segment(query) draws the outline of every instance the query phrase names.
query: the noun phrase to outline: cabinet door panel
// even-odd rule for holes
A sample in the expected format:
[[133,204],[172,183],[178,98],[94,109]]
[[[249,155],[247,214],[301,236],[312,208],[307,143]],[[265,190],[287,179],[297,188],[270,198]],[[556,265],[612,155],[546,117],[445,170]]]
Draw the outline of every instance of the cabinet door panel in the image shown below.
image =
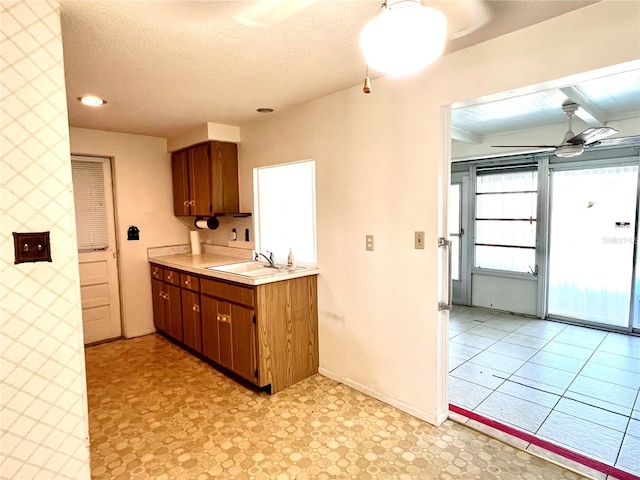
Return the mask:
[[221,142],[211,142],[212,179],[212,191],[213,211],[216,213],[235,213],[239,212],[238,161],[237,152],[237,145],[233,143]]
[[172,154],[172,173],[174,209],[174,216],[189,216],[190,212],[190,208],[189,203],[190,199],[189,192],[189,180],[187,151],[180,151]]
[[201,321],[200,310],[200,301],[199,294],[182,288],[181,293],[181,297],[183,329],[183,343],[189,347],[201,353],[202,353]]
[[211,164],[209,156],[209,144],[203,144],[189,149],[189,181],[191,200],[193,203],[191,206],[191,216],[206,216],[212,214],[211,185]]
[[167,301],[167,317],[166,321],[169,335],[180,341],[183,339],[182,324],[182,320],[181,316],[182,314],[180,292],[180,288],[176,286],[168,284],[165,284],[165,297]]
[[255,332],[253,321],[254,312],[252,310],[235,305],[231,305],[232,333],[232,351],[233,371],[244,378],[253,382],[257,380],[255,375],[256,363],[256,355]]
[[205,295],[201,296],[201,313],[202,335],[202,353],[208,358],[218,363],[220,358],[219,351],[218,318],[217,306],[218,301]]
[[165,310],[166,302],[164,298],[164,283],[159,280],[152,279],[152,300],[154,324],[158,330],[166,332],[167,328]]

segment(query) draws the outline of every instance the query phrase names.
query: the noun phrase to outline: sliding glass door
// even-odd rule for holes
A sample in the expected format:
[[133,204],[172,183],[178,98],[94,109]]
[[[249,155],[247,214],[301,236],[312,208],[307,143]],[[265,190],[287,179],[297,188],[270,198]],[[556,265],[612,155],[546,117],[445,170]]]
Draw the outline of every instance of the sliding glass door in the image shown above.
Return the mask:
[[630,329],[632,297],[638,197],[638,165],[628,165],[597,168],[586,168],[567,170],[551,169],[551,207],[549,233],[548,315]]

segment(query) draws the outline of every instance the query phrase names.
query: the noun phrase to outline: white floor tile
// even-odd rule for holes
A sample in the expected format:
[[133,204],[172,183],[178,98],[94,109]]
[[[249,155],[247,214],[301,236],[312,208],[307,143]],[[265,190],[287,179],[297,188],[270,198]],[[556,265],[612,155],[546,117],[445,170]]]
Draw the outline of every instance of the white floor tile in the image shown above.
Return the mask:
[[496,391],[502,393],[538,404],[546,407],[553,408],[562,396],[554,394],[541,390],[529,385],[525,385],[513,381],[510,379],[500,385]]
[[510,334],[503,338],[504,342],[510,343],[527,347],[532,348],[539,349],[545,346],[548,342],[548,340],[536,337],[520,334],[516,332]]
[[624,433],[575,417],[553,410],[537,432],[537,436],[564,446],[611,465],[615,462]]
[[518,328],[515,332],[522,334],[550,340],[559,334],[565,327],[563,324],[559,330],[553,322],[541,320],[533,320]]
[[508,374],[511,374],[518,370],[526,361],[490,352],[485,350],[472,358],[469,362],[487,366]]
[[516,358],[523,360],[527,360],[537,353],[539,351],[537,349],[514,344],[501,341],[499,341],[487,348],[488,352],[496,353],[511,357]]
[[640,443],[640,420],[635,419],[631,418],[629,422],[626,432],[627,435],[631,435],[637,438]]
[[478,326],[474,327],[467,332],[474,335],[477,335],[495,340],[499,340],[505,337],[510,332],[508,332],[487,326],[485,322],[485,324]]
[[508,374],[482,365],[474,364],[467,362],[454,370],[450,373],[450,377],[452,376],[493,390],[503,383]]
[[575,346],[592,349],[595,349],[603,342],[604,336],[580,336],[566,330],[561,332],[556,336],[554,337],[553,341]]
[[573,373],[539,364],[531,363],[525,363],[515,374],[522,377],[537,381],[544,384],[566,389],[575,378],[575,374]]
[[584,376],[578,375],[568,388],[569,391],[578,393],[600,399],[610,403],[631,409],[635,401],[638,392],[637,389],[633,389]]
[[640,337],[613,333],[609,333],[602,343],[602,344],[598,349],[598,351],[622,355],[640,360]]
[[602,340],[607,336],[607,332],[598,329],[581,326],[573,325],[568,325],[562,332],[575,337],[592,338]]
[[640,411],[634,409],[631,414],[631,418],[638,420],[640,420]]
[[627,387],[636,389],[640,388],[640,373],[636,373],[628,371],[588,362],[579,374],[589,377],[608,382]]
[[569,399],[575,400],[585,404],[629,417],[632,408],[622,406],[591,396],[579,393],[573,392],[569,390],[564,393],[563,397]]
[[449,402],[454,405],[460,406],[469,410],[473,410],[494,390],[455,377],[449,376]]
[[485,326],[496,329],[506,332],[505,335],[510,332],[512,332],[522,327],[522,325],[520,322],[512,321],[504,319],[491,318],[484,323]]
[[589,359],[593,353],[593,349],[569,345],[561,342],[556,342],[552,340],[541,349],[545,351],[573,358],[577,358],[585,361]]
[[585,360],[582,360],[570,357],[560,355],[546,351],[540,351],[530,359],[529,362],[539,364],[577,374],[585,364]]
[[640,438],[635,437],[628,435],[626,435],[623,440],[617,461],[615,466],[621,469],[632,473],[635,475],[640,476]]
[[449,347],[449,353],[457,355],[467,360],[471,358],[479,353],[483,351],[482,349],[459,343],[450,342]]
[[484,349],[492,345],[496,340],[471,334],[467,332],[460,334],[449,341],[453,343],[458,343],[482,349]]
[[518,398],[498,392],[494,392],[485,399],[475,410],[477,413],[488,416],[502,422],[523,430],[533,433],[537,430],[551,411],[551,408],[540,405]]
[[630,417],[590,405],[583,402],[562,397],[553,410],[558,411],[587,421],[625,433],[629,419]]
[[589,360],[589,362],[629,371],[636,373],[640,373],[640,361],[634,358],[616,354],[598,351],[596,351]]
[[509,377],[508,381],[520,384],[529,386],[538,390],[544,392],[556,395],[561,396],[565,393],[565,388],[556,387],[552,385],[545,384],[531,379],[522,377],[515,374]]

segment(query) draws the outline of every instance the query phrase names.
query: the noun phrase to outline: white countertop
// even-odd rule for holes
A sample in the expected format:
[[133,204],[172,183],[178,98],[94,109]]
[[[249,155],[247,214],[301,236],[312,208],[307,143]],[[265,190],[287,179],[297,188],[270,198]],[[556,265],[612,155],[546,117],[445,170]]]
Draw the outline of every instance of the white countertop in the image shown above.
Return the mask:
[[239,274],[210,270],[206,267],[226,265],[243,262],[248,260],[234,256],[225,255],[214,253],[202,253],[197,255],[193,255],[189,253],[173,254],[149,257],[149,262],[159,265],[203,276],[235,282],[248,285],[258,285],[319,274],[321,270],[315,265],[302,265],[303,268],[293,271],[273,269],[273,273],[255,278]]

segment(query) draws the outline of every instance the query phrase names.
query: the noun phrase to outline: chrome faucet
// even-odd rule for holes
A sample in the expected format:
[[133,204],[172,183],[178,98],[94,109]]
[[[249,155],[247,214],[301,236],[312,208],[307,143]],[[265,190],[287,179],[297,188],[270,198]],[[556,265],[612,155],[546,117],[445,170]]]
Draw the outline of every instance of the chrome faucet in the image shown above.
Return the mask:
[[255,254],[254,259],[255,261],[259,261],[259,257],[261,256],[265,258],[266,259],[268,263],[268,267],[273,268],[281,268],[277,265],[276,265],[273,252],[267,251],[265,252],[269,255],[268,256],[262,253],[256,251]]

